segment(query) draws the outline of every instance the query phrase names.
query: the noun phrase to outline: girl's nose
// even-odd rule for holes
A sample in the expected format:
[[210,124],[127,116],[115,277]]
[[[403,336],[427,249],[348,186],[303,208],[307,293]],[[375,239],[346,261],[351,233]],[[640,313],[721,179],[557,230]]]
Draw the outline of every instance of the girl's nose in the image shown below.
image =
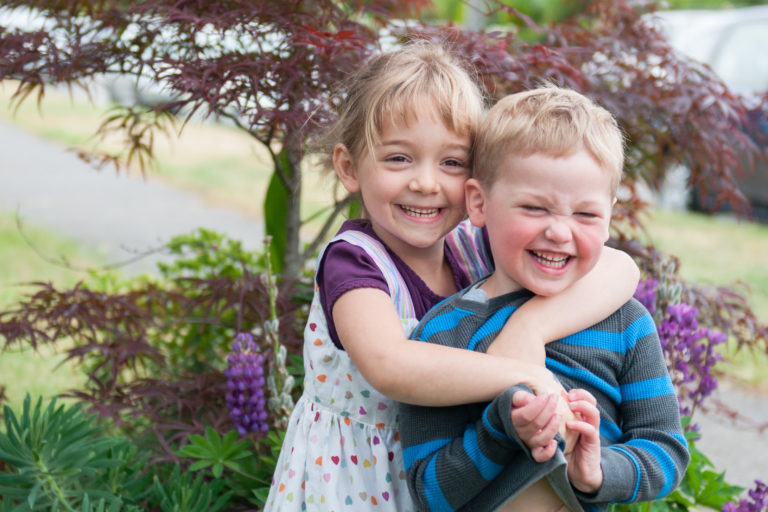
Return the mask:
[[431,168],[431,166],[422,166],[417,169],[409,184],[409,188],[411,191],[418,192],[425,194],[430,194],[437,193],[440,188],[436,169]]
[[553,218],[544,233],[547,239],[553,242],[560,244],[569,242],[572,238],[572,232],[567,222],[556,218]]

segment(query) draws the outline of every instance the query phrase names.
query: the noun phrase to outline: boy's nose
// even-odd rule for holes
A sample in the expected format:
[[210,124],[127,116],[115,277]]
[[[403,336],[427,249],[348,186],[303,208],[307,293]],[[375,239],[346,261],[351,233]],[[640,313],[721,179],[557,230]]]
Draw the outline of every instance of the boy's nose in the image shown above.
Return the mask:
[[568,242],[572,239],[572,232],[566,221],[553,218],[549,225],[545,231],[546,238],[553,242],[560,244]]
[[416,171],[409,184],[409,189],[412,191],[427,194],[435,193],[439,191],[439,182],[437,176],[437,170],[433,169],[428,166],[423,166]]

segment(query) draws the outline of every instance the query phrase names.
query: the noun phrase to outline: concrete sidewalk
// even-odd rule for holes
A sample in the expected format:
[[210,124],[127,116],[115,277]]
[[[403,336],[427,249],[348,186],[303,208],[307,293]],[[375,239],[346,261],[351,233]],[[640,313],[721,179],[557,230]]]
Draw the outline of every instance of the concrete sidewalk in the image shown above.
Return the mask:
[[[27,133],[4,121],[0,121],[0,212],[17,212],[23,221],[84,242],[106,253],[110,261],[123,261],[137,254],[162,245],[175,235],[187,233],[198,227],[212,229],[242,241],[246,248],[260,248],[263,238],[263,225],[260,219],[250,218],[236,212],[206,204],[199,198],[170,187],[155,179],[116,173],[111,167],[99,172],[81,160],[71,151]],[[152,270],[160,256],[154,255],[121,269],[128,273]]]

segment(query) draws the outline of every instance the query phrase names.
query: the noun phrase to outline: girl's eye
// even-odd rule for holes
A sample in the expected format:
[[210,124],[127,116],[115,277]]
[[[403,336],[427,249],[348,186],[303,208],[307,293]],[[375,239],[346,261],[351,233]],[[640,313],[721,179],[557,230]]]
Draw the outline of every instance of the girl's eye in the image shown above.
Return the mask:
[[542,213],[546,212],[545,208],[539,206],[529,205],[523,205],[522,208],[524,210],[533,213]]
[[400,163],[407,162],[407,158],[403,155],[390,155],[385,158],[385,161],[389,162]]
[[597,214],[590,212],[576,212],[576,215],[585,219],[595,219],[599,217]]
[[463,168],[467,166],[466,165],[462,160],[456,159],[449,159],[445,161],[444,160],[444,165],[454,167],[459,167]]

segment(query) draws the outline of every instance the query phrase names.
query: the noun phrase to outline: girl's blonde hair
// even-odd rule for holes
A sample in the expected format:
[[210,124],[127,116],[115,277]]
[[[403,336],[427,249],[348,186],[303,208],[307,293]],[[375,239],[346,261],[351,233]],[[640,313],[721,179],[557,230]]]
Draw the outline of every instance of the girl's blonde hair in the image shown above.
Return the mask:
[[509,95],[503,98],[489,111],[480,128],[474,149],[473,160],[474,176],[485,186],[491,186],[503,171],[502,166],[504,159],[511,155],[526,157],[536,153],[554,157],[568,156],[583,148],[590,152],[597,162],[609,175],[614,193],[621,179],[624,160],[624,140],[623,135],[614,118],[609,112],[578,92],[548,84],[539,88]]
[[385,123],[407,124],[413,120],[414,113],[427,102],[432,104],[436,113],[448,129],[459,134],[468,134],[473,141],[484,110],[484,97],[478,84],[471,73],[442,45],[423,40],[414,40],[396,50],[377,55],[350,78],[337,122],[327,136],[327,146],[333,147],[336,143],[344,144],[354,160],[358,160],[366,150],[370,151],[378,141]]

